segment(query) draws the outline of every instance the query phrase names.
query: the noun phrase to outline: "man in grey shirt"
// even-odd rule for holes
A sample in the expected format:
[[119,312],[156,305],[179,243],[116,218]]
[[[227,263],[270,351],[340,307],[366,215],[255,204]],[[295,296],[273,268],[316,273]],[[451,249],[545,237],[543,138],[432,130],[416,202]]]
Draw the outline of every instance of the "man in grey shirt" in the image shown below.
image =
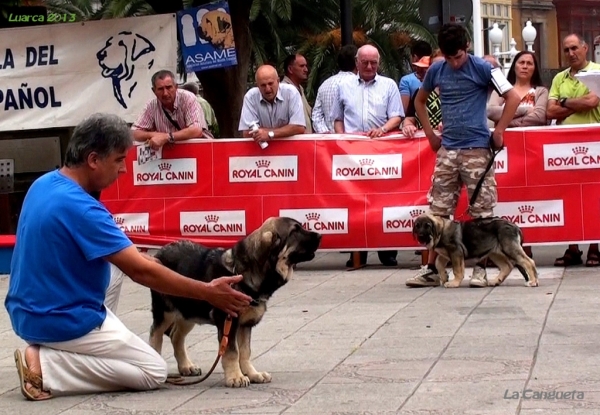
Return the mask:
[[[300,94],[294,86],[286,84],[280,84],[276,69],[270,65],[263,65],[258,68],[255,79],[257,86],[250,89],[245,95],[238,129],[243,132],[243,137],[251,137],[257,142],[270,140],[274,138],[282,138],[305,133],[306,126],[303,107]],[[251,132],[251,125],[257,121],[260,127],[256,132]]]

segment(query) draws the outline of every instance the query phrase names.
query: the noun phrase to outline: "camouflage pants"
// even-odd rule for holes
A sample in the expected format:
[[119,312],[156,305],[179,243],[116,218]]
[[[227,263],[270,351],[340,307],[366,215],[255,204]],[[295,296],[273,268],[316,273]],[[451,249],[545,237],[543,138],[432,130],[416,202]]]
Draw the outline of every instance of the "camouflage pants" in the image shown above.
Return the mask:
[[[451,150],[446,150],[443,146],[437,153],[436,163],[432,179],[432,185],[427,196],[430,207],[430,212],[435,215],[444,216],[449,216],[454,214],[463,184],[466,185],[469,201],[481,176],[485,170],[492,155],[489,149],[484,148]],[[493,164],[486,175],[477,197],[470,211],[471,217],[480,218],[493,216],[493,210],[497,202],[496,182],[494,172]]]

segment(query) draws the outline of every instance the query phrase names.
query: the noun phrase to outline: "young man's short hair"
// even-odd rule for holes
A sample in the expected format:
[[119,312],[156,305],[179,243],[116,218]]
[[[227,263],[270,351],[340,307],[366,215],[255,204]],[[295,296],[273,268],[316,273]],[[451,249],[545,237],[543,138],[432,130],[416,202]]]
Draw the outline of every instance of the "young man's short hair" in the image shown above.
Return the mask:
[[454,56],[461,50],[467,51],[469,44],[469,37],[466,29],[462,25],[449,23],[451,24],[444,24],[438,34],[438,45],[442,52],[446,56]]

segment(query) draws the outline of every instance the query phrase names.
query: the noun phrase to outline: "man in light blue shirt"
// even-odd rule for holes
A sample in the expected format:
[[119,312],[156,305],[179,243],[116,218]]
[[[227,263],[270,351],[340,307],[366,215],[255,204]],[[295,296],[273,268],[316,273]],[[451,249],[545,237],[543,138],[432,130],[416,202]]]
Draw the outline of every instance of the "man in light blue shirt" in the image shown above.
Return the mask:
[[358,49],[357,59],[358,76],[349,78],[340,84],[338,104],[332,108],[332,117],[334,121],[334,128],[336,133],[345,133],[366,132],[369,137],[378,137],[398,127],[404,114],[400,99],[399,92],[394,81],[390,78],[377,74],[380,56],[377,49],[371,45],[365,45]]
[[[415,71],[402,77],[399,83],[399,89],[404,110],[408,107],[410,100],[421,86],[426,71],[419,70],[418,67],[413,67]],[[432,55],[432,49],[428,42],[422,41],[416,41],[411,47],[411,59],[413,64],[417,62],[424,57],[428,57]]]
[[[333,106],[332,115],[335,133],[350,133],[365,132],[369,138],[376,138],[398,127],[404,114],[398,89],[394,80],[377,74],[380,57],[377,49],[371,45],[365,45],[358,49],[356,60],[358,76],[350,77],[340,84],[338,104]],[[382,265],[393,266],[397,265],[396,256],[398,251],[379,251],[378,255]],[[360,252],[360,264],[366,264],[367,252]],[[346,266],[353,266],[351,257]]]

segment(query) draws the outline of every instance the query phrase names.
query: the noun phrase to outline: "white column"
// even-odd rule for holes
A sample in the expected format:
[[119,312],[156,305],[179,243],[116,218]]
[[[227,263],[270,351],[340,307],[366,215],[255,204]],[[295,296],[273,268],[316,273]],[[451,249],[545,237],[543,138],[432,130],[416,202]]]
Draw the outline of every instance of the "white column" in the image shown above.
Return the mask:
[[481,11],[481,5],[480,0],[473,0],[473,11],[472,15],[473,25],[473,47],[474,55],[481,57],[484,55],[483,34]]

